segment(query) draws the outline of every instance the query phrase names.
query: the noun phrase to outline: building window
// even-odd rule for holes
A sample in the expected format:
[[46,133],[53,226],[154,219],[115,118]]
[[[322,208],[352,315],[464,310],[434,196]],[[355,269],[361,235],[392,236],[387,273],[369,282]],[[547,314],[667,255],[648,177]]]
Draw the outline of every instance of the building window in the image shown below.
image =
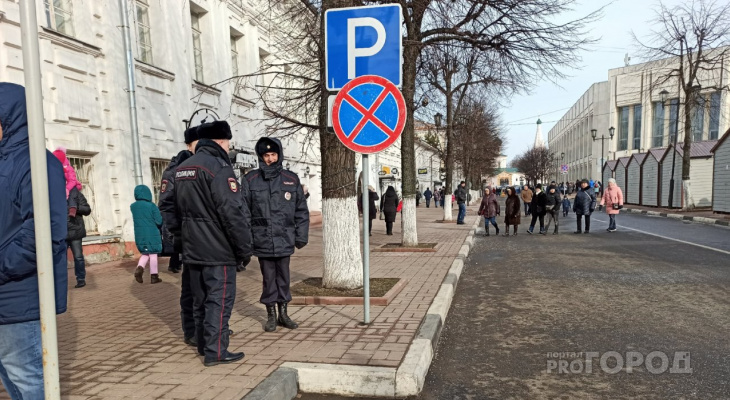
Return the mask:
[[619,115],[620,121],[619,125],[618,142],[618,149],[619,151],[628,149],[628,142],[629,120],[629,107],[619,107]]
[[72,0],[45,0],[45,8],[47,24],[49,28],[69,36],[75,36],[72,19],[73,13]]
[[633,108],[634,113],[633,126],[633,149],[637,150],[641,148],[641,134],[642,112],[642,105],[635,105]]
[[140,60],[151,65],[153,63],[151,38],[149,16],[149,8],[147,4],[147,0],[137,0],[135,4],[136,13],[135,14],[137,30],[137,34],[138,56]]
[[239,76],[239,55],[237,46],[237,42],[238,38],[231,36],[230,38],[231,50],[231,54],[232,76]]
[[192,37],[193,41],[193,50],[195,73],[195,79],[200,82],[204,82],[203,69],[203,61],[201,40],[200,19],[200,14],[193,12],[191,15]]
[[652,147],[661,147],[665,144],[663,142],[664,136],[664,117],[665,119],[664,110],[665,106],[660,102],[654,102],[654,111],[652,139]]
[[153,191],[153,199],[155,204],[157,204],[159,200],[159,195],[160,191],[163,172],[166,170],[169,164],[169,160],[153,159],[150,160]]
[[99,235],[98,226],[98,211],[95,204],[95,195],[94,186],[92,178],[93,166],[91,157],[66,155],[68,160],[76,172],[77,179],[82,185],[82,193],[86,198],[91,210],[91,214],[87,217],[84,218],[85,227],[88,235]]
[[722,92],[718,91],[711,94],[710,97],[709,122],[709,140],[713,140],[718,139],[719,135],[719,123],[720,117],[721,97],[721,93]]
[[671,99],[670,102],[669,125],[669,143],[674,143],[675,137],[677,135],[678,123],[679,103],[679,99]]
[[692,107],[691,124],[691,129],[693,140],[694,142],[701,141],[703,136],[704,125],[705,101],[704,97],[698,95],[698,100],[696,104]]

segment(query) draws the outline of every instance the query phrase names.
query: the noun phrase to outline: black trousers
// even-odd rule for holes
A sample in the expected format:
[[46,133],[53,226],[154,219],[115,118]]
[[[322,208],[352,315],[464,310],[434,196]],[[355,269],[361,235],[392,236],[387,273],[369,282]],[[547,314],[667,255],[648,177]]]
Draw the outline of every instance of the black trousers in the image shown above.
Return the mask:
[[180,313],[183,333],[186,338],[196,337],[196,330],[195,321],[193,313],[193,306],[194,300],[191,286],[190,269],[186,264],[182,271],[182,278],[180,302],[181,311]]
[[171,254],[169,261],[168,269],[180,270],[182,266],[181,258],[179,253],[176,252]]
[[285,257],[273,258],[258,258],[263,279],[263,287],[260,302],[266,305],[273,305],[277,303],[286,303],[291,301],[290,284],[290,256]]
[[426,207],[429,208],[430,206],[431,199],[429,198],[427,198],[426,201]]
[[387,234],[391,234],[393,229],[393,226],[394,222],[386,222],[386,232]]
[[582,223],[581,221],[584,216],[585,218],[585,232],[589,232],[590,228],[590,215],[585,215],[576,214],[577,224],[577,230],[578,232],[582,231]]
[[540,230],[541,232],[544,231],[544,214],[532,213],[532,217],[530,227],[529,229],[531,233],[532,232],[536,222],[539,218]]
[[229,343],[229,327],[228,323],[235,300],[236,288],[236,266],[208,266],[192,265],[190,269],[190,277],[193,296],[193,313],[195,320],[196,333],[199,353],[204,354],[206,361],[214,361],[226,356]]

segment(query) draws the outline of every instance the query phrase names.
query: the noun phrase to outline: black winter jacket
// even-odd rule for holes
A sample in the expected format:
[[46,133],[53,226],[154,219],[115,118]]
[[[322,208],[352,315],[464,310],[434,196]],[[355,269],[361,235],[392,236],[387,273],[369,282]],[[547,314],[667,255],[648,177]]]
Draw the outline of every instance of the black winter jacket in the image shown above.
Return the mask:
[[573,211],[578,215],[590,215],[594,211],[596,199],[595,194],[593,188],[587,187],[588,188],[578,190],[573,205]]
[[163,254],[182,253],[182,245],[179,230],[176,235],[171,232],[169,228],[170,224],[175,222],[175,174],[177,167],[194,154],[187,150],[183,150],[171,159],[170,163],[162,175],[158,204],[163,220],[162,234],[163,244]]
[[538,215],[545,215],[546,213],[547,196],[544,191],[540,191],[540,193],[535,193],[530,204],[530,208],[532,212]]
[[390,187],[386,191],[382,198],[380,206],[381,212],[384,213],[386,222],[395,222],[399,200],[398,196],[394,189]]
[[231,266],[239,264],[246,257],[251,256],[251,238],[250,211],[246,201],[248,188],[245,182],[242,186],[237,182],[227,153],[214,141],[202,138],[198,143],[195,154],[179,165],[175,172],[174,203],[174,218],[168,217],[168,229],[174,234],[181,233],[182,243],[182,261],[187,264],[210,266]]
[[460,185],[459,185],[455,191],[454,193],[457,203],[458,204],[462,204],[466,202],[467,198],[467,192],[465,188]]
[[[291,256],[294,252],[295,246],[300,248],[308,243],[309,219],[309,212],[302,186],[298,177],[295,173],[283,169],[282,165],[284,158],[281,142],[274,138],[261,138],[257,143],[255,149],[259,159],[259,169],[251,171],[245,175],[245,180],[249,188],[247,202],[251,216],[251,226],[253,237],[253,254],[258,257],[273,258]],[[278,148],[279,157],[277,163],[267,166],[262,156],[266,153],[266,143],[274,143]]]
[[75,187],[70,191],[68,201],[68,208],[76,207],[76,216],[74,217],[68,216],[67,223],[68,227],[67,244],[74,240],[80,240],[87,236],[83,216],[88,216],[92,212],[85,196]]
[[550,211],[555,211],[559,210],[562,201],[561,196],[557,191],[557,188],[553,194],[549,193],[550,188],[549,190],[548,188],[548,193],[546,193],[547,198],[546,199],[546,205],[548,206],[552,206],[552,210]]

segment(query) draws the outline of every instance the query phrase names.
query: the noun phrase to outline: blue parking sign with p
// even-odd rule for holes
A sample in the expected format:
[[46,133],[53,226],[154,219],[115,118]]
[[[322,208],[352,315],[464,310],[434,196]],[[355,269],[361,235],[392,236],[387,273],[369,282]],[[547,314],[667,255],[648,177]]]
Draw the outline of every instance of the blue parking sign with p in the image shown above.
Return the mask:
[[361,76],[372,75],[383,77],[399,87],[402,83],[402,10],[399,4],[346,8],[328,10],[325,15],[326,70],[327,88],[332,91],[340,89],[351,80]]

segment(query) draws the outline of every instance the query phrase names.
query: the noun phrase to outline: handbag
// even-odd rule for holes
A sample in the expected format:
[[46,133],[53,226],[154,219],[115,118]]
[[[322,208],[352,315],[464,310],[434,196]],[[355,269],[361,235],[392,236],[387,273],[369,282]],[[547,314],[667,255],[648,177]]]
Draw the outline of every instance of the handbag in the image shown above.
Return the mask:
[[379,214],[379,220],[383,220],[385,219],[384,212],[383,214],[382,209]]

